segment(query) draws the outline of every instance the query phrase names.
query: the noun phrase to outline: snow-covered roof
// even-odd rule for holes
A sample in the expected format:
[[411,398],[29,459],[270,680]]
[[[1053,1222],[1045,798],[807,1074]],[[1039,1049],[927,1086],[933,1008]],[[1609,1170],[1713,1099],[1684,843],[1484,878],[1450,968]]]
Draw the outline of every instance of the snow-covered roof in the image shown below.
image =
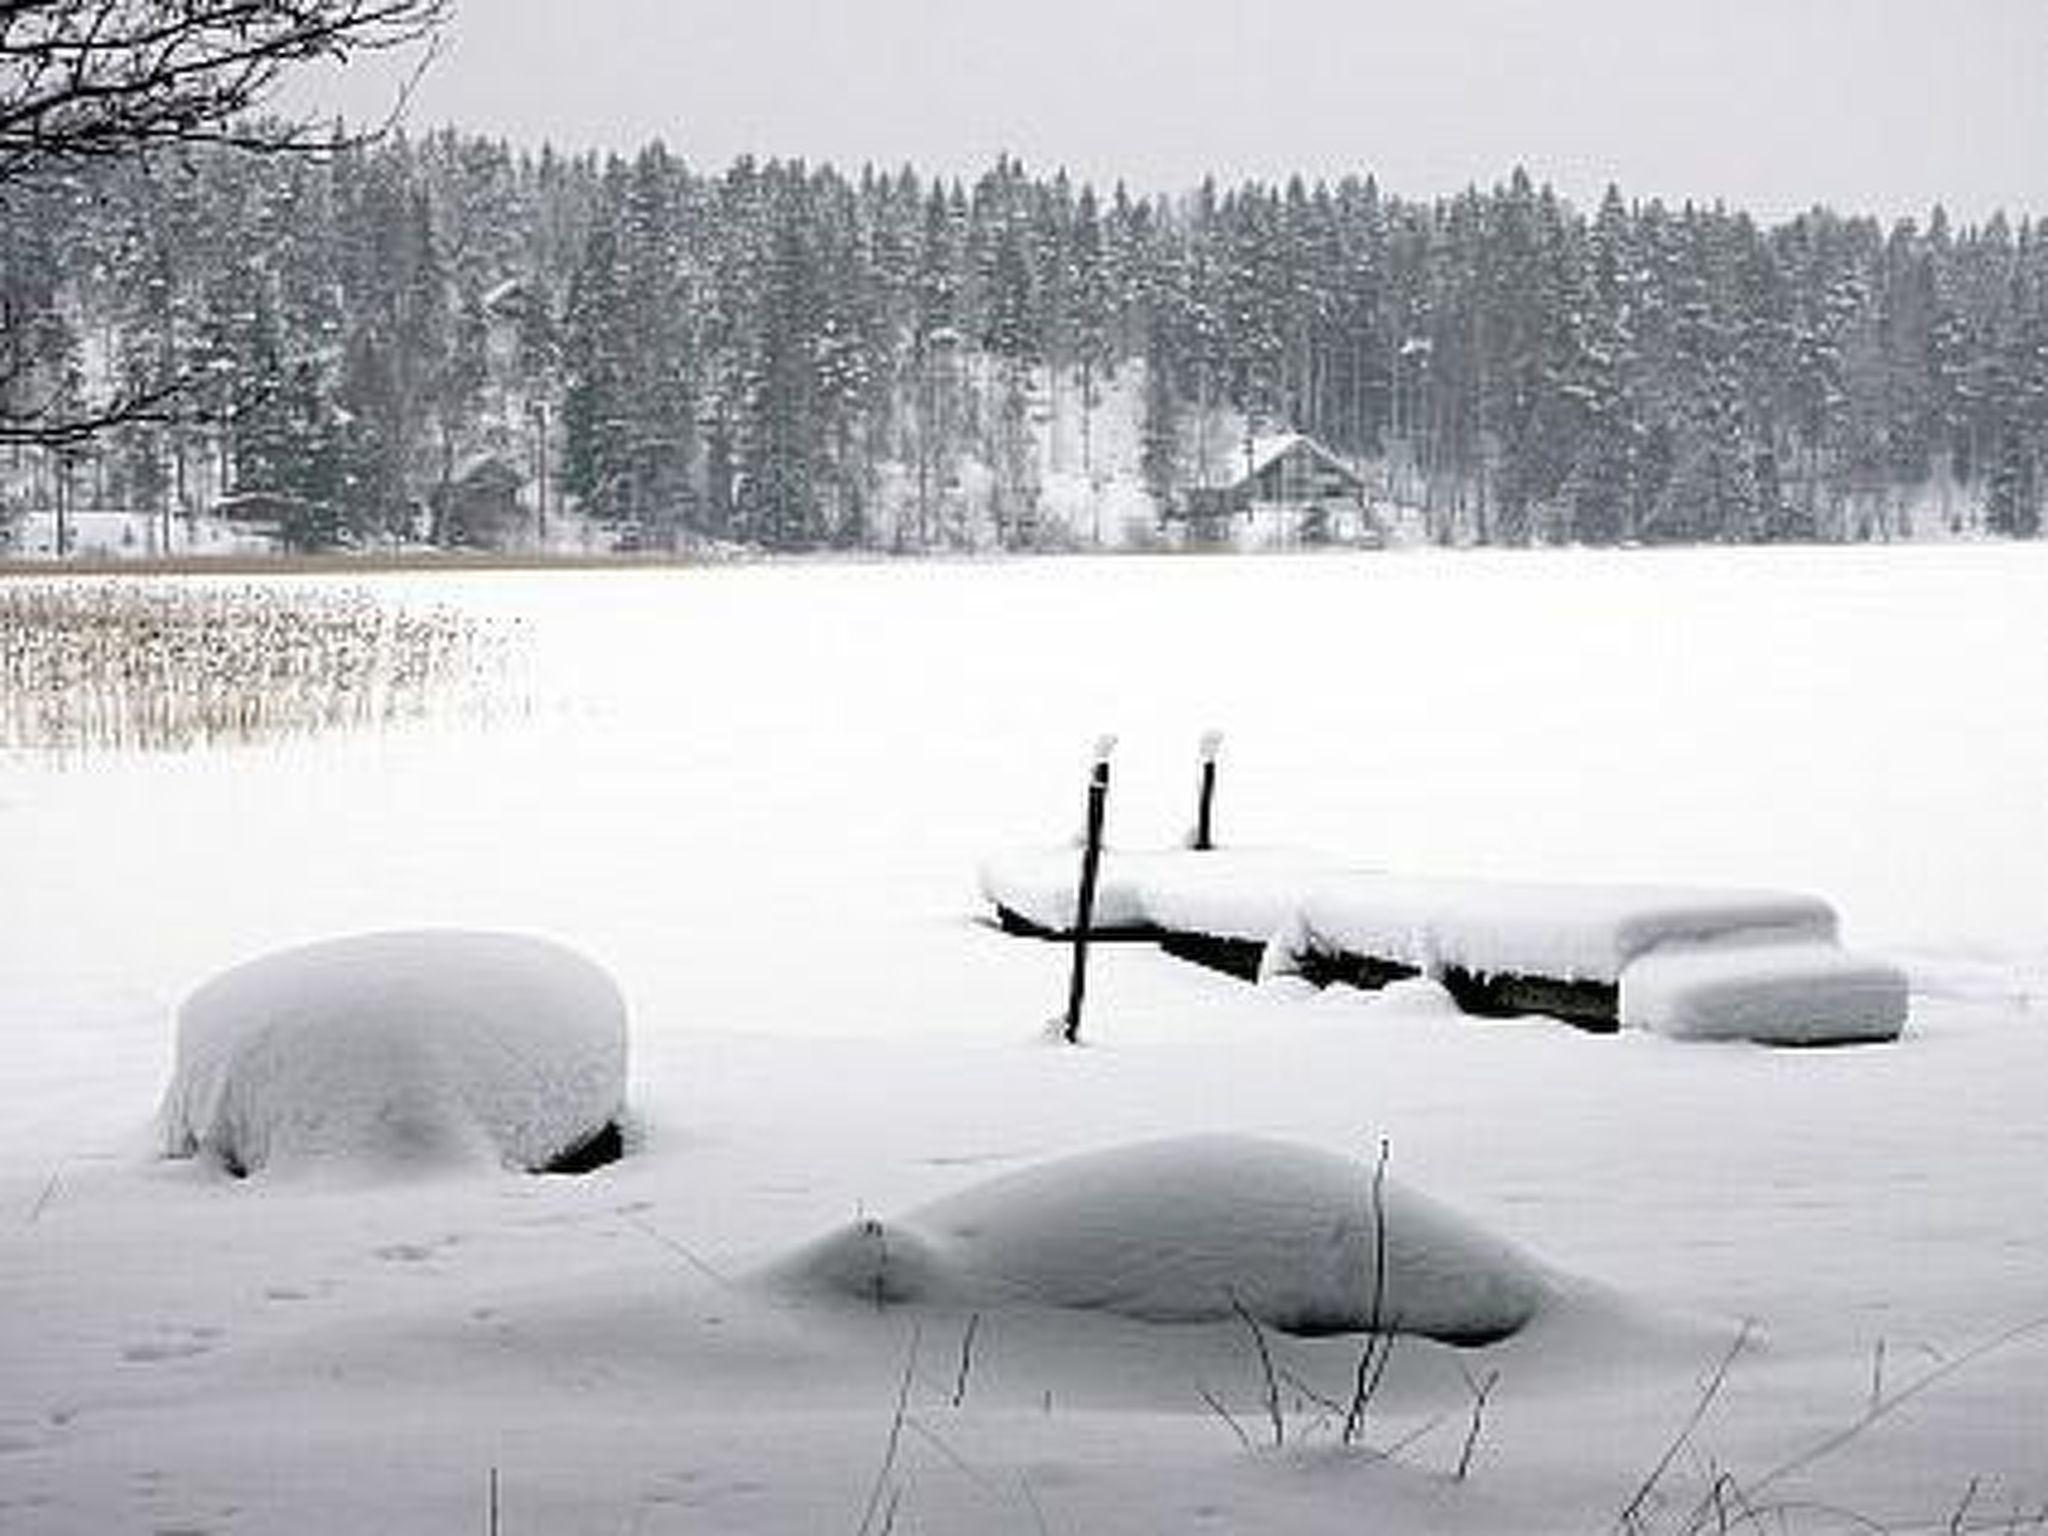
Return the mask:
[[510,463],[501,455],[486,452],[474,455],[457,465],[452,477],[454,484],[467,486],[493,482],[505,485],[518,486],[524,483],[525,477],[518,467]]
[[1314,438],[1298,431],[1254,436],[1243,454],[1233,455],[1233,468],[1243,464],[1243,470],[1234,483],[1240,484],[1253,479],[1297,449],[1304,450],[1321,465],[1353,482],[1359,479],[1357,472]]
[[482,296],[481,305],[486,312],[494,315],[511,316],[528,307],[534,300],[528,280],[522,276],[512,276],[495,285]]

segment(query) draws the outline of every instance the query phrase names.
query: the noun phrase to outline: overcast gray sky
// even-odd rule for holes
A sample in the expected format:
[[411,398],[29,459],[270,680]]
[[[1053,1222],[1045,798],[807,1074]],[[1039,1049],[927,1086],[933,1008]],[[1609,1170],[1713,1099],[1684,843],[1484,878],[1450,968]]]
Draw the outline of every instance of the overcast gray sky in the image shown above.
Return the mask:
[[[657,136],[698,166],[719,167],[741,152],[969,174],[1006,150],[1033,166],[1150,191],[1181,191],[1212,171],[1224,180],[1373,170],[1389,190],[1422,197],[1497,180],[1518,162],[1583,202],[1613,179],[1632,195],[1729,201],[1773,218],[1816,202],[1889,216],[1922,212],[1938,198],[1959,216],[2048,211],[2048,0],[1178,0],[744,0],[460,0],[454,33],[414,102],[414,126],[453,124],[534,144],[629,149]],[[349,80],[344,101],[364,108],[389,82]]]

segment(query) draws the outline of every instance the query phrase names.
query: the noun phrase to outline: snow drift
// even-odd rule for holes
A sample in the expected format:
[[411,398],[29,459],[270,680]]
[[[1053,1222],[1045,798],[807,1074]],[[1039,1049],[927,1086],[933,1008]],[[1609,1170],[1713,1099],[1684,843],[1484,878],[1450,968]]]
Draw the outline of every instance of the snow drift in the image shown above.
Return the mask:
[[962,1306],[1037,1305],[1101,1311],[1157,1323],[1213,1322],[1232,1317],[1233,1299],[1275,1329],[1305,1335],[1361,1331],[1374,1326],[1460,1344],[1484,1343],[1516,1333],[1537,1314],[1551,1288],[1540,1266],[1508,1244],[1390,1178],[1375,1211],[1371,1166],[1322,1151],[1254,1137],[1210,1134],[1142,1143],[1055,1160],[982,1183],[888,1223],[867,1219],[815,1242],[778,1268],[783,1281],[867,1300]]
[[341,938],[276,953],[229,970],[202,986],[179,1009],[174,1073],[159,1114],[164,1147],[169,1156],[210,1155],[239,1172],[343,1160],[390,1166],[478,1162],[539,1171],[564,1159],[614,1128],[623,1106],[627,1050],[625,1005],[611,977],[587,959],[551,942],[510,934],[450,930],[395,932]]

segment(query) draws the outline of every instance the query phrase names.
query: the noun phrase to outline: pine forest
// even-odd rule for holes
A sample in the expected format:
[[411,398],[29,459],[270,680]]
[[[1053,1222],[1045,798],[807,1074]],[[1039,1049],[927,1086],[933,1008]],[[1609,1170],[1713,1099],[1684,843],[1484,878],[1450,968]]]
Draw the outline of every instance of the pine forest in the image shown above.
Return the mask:
[[614,547],[941,551],[1147,543],[1221,482],[1259,435],[1305,433],[1356,472],[1375,517],[1435,543],[1503,545],[2036,536],[2048,463],[2048,222],[1879,221],[1820,208],[1773,225],[1729,209],[1606,197],[1581,209],[1517,170],[1493,188],[1410,202],[1365,179],[1205,187],[1170,198],[1094,188],[1001,160],[972,182],[749,159],[709,173],[654,145],[630,157],[558,154],[446,133],[381,141],[324,158],[188,151],[6,188],[0,271],[12,408],[127,415],[113,430],[0,447],[7,511],[58,500],[176,515],[261,503],[304,549],[396,541],[529,546],[552,516],[600,531]]

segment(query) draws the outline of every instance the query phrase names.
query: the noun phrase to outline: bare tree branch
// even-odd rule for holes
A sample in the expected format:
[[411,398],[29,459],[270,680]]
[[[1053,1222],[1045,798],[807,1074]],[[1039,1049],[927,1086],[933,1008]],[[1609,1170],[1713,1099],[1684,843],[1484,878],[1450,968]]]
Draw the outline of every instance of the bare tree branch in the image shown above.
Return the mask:
[[297,120],[253,120],[293,70],[319,62],[339,65],[365,54],[417,51],[423,64],[448,14],[449,0],[19,0],[0,11],[0,186],[90,160],[133,156],[166,145],[216,144],[265,151],[319,151],[357,140],[331,127]]
[[[31,217],[38,189],[89,163],[144,159],[162,149],[209,146],[259,153],[326,154],[375,141],[391,130],[429,61],[454,0],[8,0],[0,5],[0,219]],[[190,416],[177,407],[197,381],[186,375],[80,403],[70,390],[46,389],[38,400],[20,398],[37,370],[25,356],[25,322],[8,292],[0,295],[0,445],[79,446],[122,426],[167,424]],[[315,64],[343,65],[363,55],[415,53],[414,66],[384,123],[360,132],[333,123],[260,116],[290,74]]]
[[0,408],[0,446],[28,445],[52,448],[77,447],[117,427],[173,424],[193,417],[178,404],[192,387],[191,377],[181,374],[172,380],[122,395],[87,409],[67,409],[60,401],[48,400],[32,406]]

